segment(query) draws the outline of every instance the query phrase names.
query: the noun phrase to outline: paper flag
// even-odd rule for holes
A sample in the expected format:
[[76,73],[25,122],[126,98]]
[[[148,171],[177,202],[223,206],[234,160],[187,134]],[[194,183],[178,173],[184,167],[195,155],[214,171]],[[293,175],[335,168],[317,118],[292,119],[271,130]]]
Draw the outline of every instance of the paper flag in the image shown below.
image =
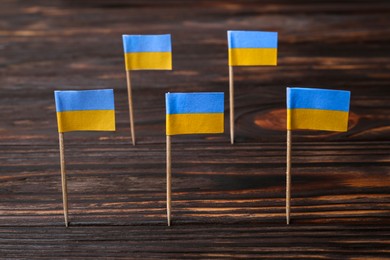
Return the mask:
[[171,38],[170,34],[165,35],[123,35],[123,41],[125,61],[125,66],[126,70],[172,70],[172,61]]
[[304,129],[311,130],[318,130],[337,131],[344,132],[348,130],[348,123],[350,99],[350,91],[307,88],[287,88],[287,129],[290,130]]
[[205,92],[201,93],[166,93],[166,135],[192,134],[219,133],[224,133],[224,93],[220,92]]
[[70,91],[55,91],[55,99],[57,115],[58,128],[58,132],[81,131],[115,131],[115,119],[114,96],[112,89],[104,89],[100,90]]
[[254,66],[273,65],[277,65],[277,46],[278,36],[277,32],[248,31],[228,31],[228,36],[229,66]]

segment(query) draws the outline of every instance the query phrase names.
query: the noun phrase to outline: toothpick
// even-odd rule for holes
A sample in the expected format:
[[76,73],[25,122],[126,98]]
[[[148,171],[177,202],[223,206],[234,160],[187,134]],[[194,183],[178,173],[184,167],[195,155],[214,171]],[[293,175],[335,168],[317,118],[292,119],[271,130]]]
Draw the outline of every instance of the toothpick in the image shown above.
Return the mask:
[[166,138],[166,144],[167,156],[166,161],[167,159],[166,169],[167,181],[166,185],[167,191],[167,216],[168,226],[172,225],[171,224],[171,136],[167,135]]
[[132,144],[135,145],[135,137],[134,124],[133,105],[132,96],[131,81],[130,74],[130,70],[126,70],[127,85],[128,95],[129,114],[130,122],[131,135],[132,139]]
[[233,66],[229,66],[229,92],[230,110],[230,134],[231,144],[234,144],[234,90],[233,71]]
[[286,215],[287,225],[291,224],[290,223],[290,210],[291,190],[291,148],[292,144],[291,135],[291,130],[287,130],[287,148],[286,175]]
[[61,131],[59,134],[60,158],[61,172],[62,191],[63,199],[63,208],[64,212],[65,226],[68,227],[68,208],[67,189],[66,171],[65,168],[64,149],[63,134]]

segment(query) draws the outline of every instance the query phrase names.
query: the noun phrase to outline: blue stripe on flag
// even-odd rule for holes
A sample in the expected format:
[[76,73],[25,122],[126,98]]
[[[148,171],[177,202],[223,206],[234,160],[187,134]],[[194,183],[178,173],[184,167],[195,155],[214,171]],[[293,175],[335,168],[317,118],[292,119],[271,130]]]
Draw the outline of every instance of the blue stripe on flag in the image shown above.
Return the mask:
[[278,34],[277,32],[273,32],[251,31],[228,31],[228,47],[231,48],[277,48]]
[[321,89],[309,88],[287,88],[287,109],[315,109],[324,110],[345,111],[349,112],[350,98],[350,91],[336,90]]
[[114,110],[114,98],[113,89],[104,89],[100,90],[94,90],[72,91],[55,91],[56,112],[74,111],[95,110]]
[[152,52],[172,52],[171,43],[171,34],[166,34],[164,35],[123,35],[123,40],[124,52],[127,53]]
[[166,93],[166,114],[181,114],[204,113],[224,113],[224,92],[201,92],[199,93]]

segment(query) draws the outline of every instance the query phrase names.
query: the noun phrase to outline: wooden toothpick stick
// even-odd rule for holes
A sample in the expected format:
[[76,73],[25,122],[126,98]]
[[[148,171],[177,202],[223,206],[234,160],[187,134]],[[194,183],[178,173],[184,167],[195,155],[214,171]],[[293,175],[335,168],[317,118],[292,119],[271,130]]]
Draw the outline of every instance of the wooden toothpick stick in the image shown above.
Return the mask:
[[128,95],[129,114],[130,122],[131,135],[132,139],[132,144],[135,145],[135,140],[134,121],[133,108],[132,93],[131,84],[130,71],[128,70],[126,70],[127,85]]
[[229,66],[229,93],[230,111],[230,134],[231,144],[235,143],[234,142],[234,90],[233,71],[233,66]]
[[166,138],[166,144],[167,156],[166,161],[167,159],[166,167],[167,187],[166,185],[167,191],[167,216],[168,226],[172,225],[171,224],[171,136],[167,135]]
[[291,135],[291,130],[287,130],[287,151],[286,170],[286,215],[287,225],[289,225],[290,221],[290,210],[291,190],[291,148],[292,144]]
[[65,226],[68,227],[68,208],[67,189],[66,171],[65,168],[64,149],[63,133],[61,131],[59,134],[60,158],[61,172],[62,191],[63,199],[63,208],[64,212]]

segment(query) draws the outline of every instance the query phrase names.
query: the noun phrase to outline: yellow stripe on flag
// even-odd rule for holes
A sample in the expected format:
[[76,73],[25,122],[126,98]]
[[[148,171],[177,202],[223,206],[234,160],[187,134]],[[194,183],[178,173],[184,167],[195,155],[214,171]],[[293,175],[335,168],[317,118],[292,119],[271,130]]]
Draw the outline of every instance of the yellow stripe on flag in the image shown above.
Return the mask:
[[166,114],[166,135],[189,134],[194,134],[217,133],[224,133],[224,117],[223,113],[203,113],[199,114]]
[[307,109],[287,109],[287,129],[290,130],[306,129],[309,130],[316,130],[337,131],[344,132],[348,130],[348,117],[349,113],[344,111],[325,110]]
[[75,111],[57,112],[58,132],[80,131],[115,131],[115,110],[85,110],[83,111]]
[[172,70],[172,52],[139,52],[137,53],[125,53],[125,64],[126,70]]
[[252,66],[273,65],[277,65],[277,48],[229,48],[229,66]]

